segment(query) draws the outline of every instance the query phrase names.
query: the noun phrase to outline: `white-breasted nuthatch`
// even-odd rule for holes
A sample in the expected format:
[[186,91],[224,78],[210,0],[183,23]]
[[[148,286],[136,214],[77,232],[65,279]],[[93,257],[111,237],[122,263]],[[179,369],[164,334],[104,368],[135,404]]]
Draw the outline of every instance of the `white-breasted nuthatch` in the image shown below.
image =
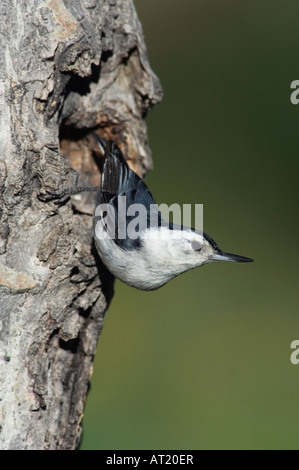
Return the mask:
[[[249,262],[254,260],[233,254],[223,252],[217,245],[215,241],[203,232],[165,221],[150,191],[144,182],[127,164],[122,153],[116,144],[94,134],[104,158],[104,162],[100,188],[85,188],[79,187],[65,188],[41,197],[42,200],[60,199],[79,192],[99,189],[94,218],[94,240],[97,251],[101,259],[108,269],[114,276],[130,286],[143,290],[149,291],[159,288],[180,274],[196,267],[215,261]],[[128,229],[136,213],[136,208],[143,209],[143,217],[139,218],[137,232],[128,233]]]

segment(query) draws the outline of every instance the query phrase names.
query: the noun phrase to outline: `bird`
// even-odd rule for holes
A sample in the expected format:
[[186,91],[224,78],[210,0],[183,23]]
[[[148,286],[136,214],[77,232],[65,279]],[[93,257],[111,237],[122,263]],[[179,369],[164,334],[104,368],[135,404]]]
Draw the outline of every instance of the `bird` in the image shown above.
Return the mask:
[[[85,191],[98,191],[93,221],[93,236],[96,249],[103,263],[114,276],[130,286],[145,291],[153,291],[163,286],[179,275],[194,268],[216,261],[243,262],[252,262],[254,259],[222,251],[214,240],[204,232],[167,221],[162,215],[156,203],[150,190],[142,179],[129,167],[125,158],[119,147],[116,143],[97,134],[93,133],[104,160],[100,186],[87,188],[74,186],[70,188],[63,188],[55,192],[49,192],[40,199],[44,200],[59,199],[64,201],[70,195]],[[136,209],[139,214],[136,218]]]

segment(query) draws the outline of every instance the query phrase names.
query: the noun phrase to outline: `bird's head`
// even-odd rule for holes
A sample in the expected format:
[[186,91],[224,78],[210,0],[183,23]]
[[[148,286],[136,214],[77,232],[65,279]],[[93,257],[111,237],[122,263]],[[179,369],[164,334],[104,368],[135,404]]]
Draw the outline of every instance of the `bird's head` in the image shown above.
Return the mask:
[[182,246],[184,251],[188,258],[192,259],[193,263],[197,266],[199,266],[215,261],[244,262],[252,262],[253,259],[234,254],[228,253],[221,250],[213,239],[205,233],[193,230],[187,229],[183,234],[183,241]]

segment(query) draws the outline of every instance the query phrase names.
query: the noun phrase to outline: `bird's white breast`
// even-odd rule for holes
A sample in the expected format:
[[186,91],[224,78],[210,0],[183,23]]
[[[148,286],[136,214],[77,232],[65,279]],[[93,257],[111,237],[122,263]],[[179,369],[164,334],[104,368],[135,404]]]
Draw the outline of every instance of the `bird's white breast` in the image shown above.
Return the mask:
[[[127,284],[136,288],[144,290],[153,290],[162,286],[176,276],[200,264],[197,258],[186,255],[186,251],[182,248],[186,244],[176,239],[172,233],[167,228],[159,228],[160,233],[155,235],[152,231],[145,231],[142,235],[140,248],[129,250],[125,250],[116,244],[114,240],[110,238],[104,230],[100,222],[95,229],[95,243],[99,254],[102,260],[112,274]],[[164,232],[161,237],[161,231],[167,231],[168,233]]]

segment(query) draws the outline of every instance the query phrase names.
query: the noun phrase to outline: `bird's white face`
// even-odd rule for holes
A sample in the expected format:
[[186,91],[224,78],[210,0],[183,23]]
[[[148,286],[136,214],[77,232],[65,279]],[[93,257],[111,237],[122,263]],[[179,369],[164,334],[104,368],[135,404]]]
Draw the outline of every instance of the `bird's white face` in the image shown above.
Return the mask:
[[215,255],[215,251],[208,241],[204,238],[202,234],[197,232],[188,231],[183,233],[183,244],[182,246],[184,255],[193,266],[195,267],[203,265],[213,261],[213,256]]
[[211,262],[215,251],[208,241],[204,238],[202,234],[198,232],[189,230],[170,230],[167,228],[162,227],[155,231],[146,231],[142,236],[143,246],[147,256],[159,266],[164,267],[164,269],[171,269],[176,275],[192,268]]

